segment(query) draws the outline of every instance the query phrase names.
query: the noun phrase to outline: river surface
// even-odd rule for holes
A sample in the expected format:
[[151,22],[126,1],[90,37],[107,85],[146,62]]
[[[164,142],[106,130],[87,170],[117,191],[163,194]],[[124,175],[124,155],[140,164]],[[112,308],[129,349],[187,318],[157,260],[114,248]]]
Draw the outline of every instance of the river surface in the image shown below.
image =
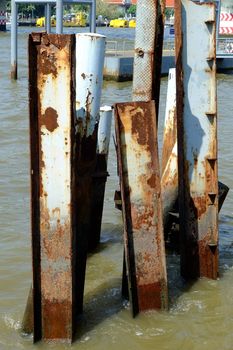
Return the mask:
[[[85,293],[84,315],[77,332],[77,339],[71,349],[89,350],[138,350],[158,349],[163,350],[220,350],[233,349],[233,193],[231,189],[220,213],[220,275],[217,281],[201,279],[190,285],[185,283],[179,276],[179,257],[174,253],[167,254],[170,308],[167,312],[148,312],[133,319],[127,302],[121,299],[122,245],[122,222],[121,213],[114,208],[113,198],[115,189],[119,186],[116,171],[116,158],[113,142],[111,142],[109,160],[109,176],[107,185],[100,246],[97,252],[89,256],[87,266]],[[29,29],[20,28],[19,33],[19,78],[17,82],[9,81],[10,59],[10,32],[0,34],[0,247],[0,350],[39,349],[70,349],[68,345],[59,345],[39,343],[33,346],[31,337],[21,335],[20,327],[31,282],[29,169],[29,137],[27,55],[27,35]],[[218,111],[219,163],[219,179],[233,189],[233,118],[232,98],[233,94],[233,75],[218,75]],[[131,82],[121,83],[105,82],[103,86],[102,105],[131,100]],[[109,39],[134,38],[134,30],[101,28],[100,32],[107,35]],[[161,85],[160,124],[160,141],[165,107],[167,80],[163,79]]]

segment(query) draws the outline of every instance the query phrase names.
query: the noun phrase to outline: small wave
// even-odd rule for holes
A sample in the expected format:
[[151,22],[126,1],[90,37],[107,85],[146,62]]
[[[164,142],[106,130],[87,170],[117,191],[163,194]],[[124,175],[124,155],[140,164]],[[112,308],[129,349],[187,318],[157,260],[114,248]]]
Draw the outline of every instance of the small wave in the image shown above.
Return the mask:
[[5,314],[3,317],[4,322],[7,327],[15,330],[20,330],[21,326],[21,322],[19,320],[15,320],[12,316]]

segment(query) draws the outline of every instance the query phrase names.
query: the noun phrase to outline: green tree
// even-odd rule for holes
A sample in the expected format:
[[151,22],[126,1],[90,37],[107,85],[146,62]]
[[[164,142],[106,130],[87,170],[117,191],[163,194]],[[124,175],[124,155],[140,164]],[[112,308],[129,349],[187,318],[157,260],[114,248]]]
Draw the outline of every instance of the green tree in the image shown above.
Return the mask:
[[131,14],[132,16],[136,16],[136,5],[132,5],[128,8],[127,13],[127,14]]
[[115,5],[111,5],[107,4],[104,0],[97,0],[96,3],[96,12],[97,16],[102,15],[104,19],[105,18],[112,19],[116,18],[121,17],[124,15],[124,11]]

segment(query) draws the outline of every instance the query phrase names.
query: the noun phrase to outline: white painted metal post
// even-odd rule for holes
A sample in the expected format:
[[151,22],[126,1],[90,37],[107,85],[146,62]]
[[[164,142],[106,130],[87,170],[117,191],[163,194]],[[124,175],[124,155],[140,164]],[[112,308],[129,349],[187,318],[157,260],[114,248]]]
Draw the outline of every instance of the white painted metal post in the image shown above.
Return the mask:
[[165,116],[164,129],[163,141],[162,160],[162,167],[161,188],[163,211],[163,215],[164,231],[166,232],[168,227],[169,221],[169,214],[173,209],[178,197],[178,176],[177,141],[177,136],[176,113],[176,81],[175,68],[169,70],[167,97]]
[[56,33],[58,34],[62,34],[63,32],[63,0],[57,0],[56,3]]
[[76,113],[79,124],[81,128],[80,130],[87,137],[92,135],[99,120],[99,115],[101,91],[103,78],[103,68],[105,52],[105,36],[89,33],[76,34]]
[[15,2],[15,0],[11,0],[11,78],[15,80],[17,79],[17,9],[18,5]]
[[90,16],[91,16],[90,21],[91,24],[90,25],[91,32],[94,33],[96,32],[96,0],[93,0],[92,2]]
[[46,31],[47,33],[51,33],[51,6],[48,2],[45,7],[45,25]]
[[106,157],[106,161],[108,157],[109,146],[111,133],[112,115],[112,107],[110,106],[104,106],[100,108],[100,117],[98,129],[97,150],[97,154],[104,154]]

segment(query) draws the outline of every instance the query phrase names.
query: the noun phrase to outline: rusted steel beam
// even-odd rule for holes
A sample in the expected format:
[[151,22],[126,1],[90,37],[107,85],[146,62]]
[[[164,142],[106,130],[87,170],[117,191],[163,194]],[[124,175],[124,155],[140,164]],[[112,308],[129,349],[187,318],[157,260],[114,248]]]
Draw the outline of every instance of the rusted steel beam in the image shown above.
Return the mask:
[[77,208],[76,203],[77,182],[74,170],[77,162],[77,155],[76,151],[78,144],[75,133],[75,111],[73,107],[74,95],[74,67],[75,37],[71,35],[62,35],[39,33],[29,35],[29,81],[30,115],[31,174],[32,239],[33,265],[33,298],[34,328],[34,342],[39,339],[72,342],[75,326],[75,302],[77,291],[74,270],[76,266],[76,218]]
[[216,120],[217,116],[216,97],[216,36],[215,7],[213,3],[198,3],[188,0],[175,0],[176,63],[177,112],[178,144],[179,197],[180,217],[181,249],[181,273],[186,278],[195,278],[203,276],[215,279],[218,275],[218,195],[217,172],[217,131]]
[[109,175],[107,170],[108,156],[110,137],[111,132],[112,114],[112,107],[108,106],[100,107],[100,115],[98,127],[97,146],[97,153],[96,166],[95,171],[93,175],[93,181],[91,218],[91,224],[89,240],[88,245],[88,249],[91,251],[95,249],[98,245],[100,240],[103,209],[104,203],[105,187],[107,179]]
[[157,132],[154,100],[150,102],[137,102],[116,104],[115,111],[115,120],[117,144],[117,150],[121,189],[124,226],[124,238],[126,257],[127,273],[129,281],[129,289],[133,315],[143,310],[167,307],[167,286],[166,265],[162,221],[159,167],[157,144]]
[[133,90],[132,95],[134,101],[149,101],[154,100],[156,105],[156,115],[158,115],[160,88],[161,65],[162,59],[163,38],[165,13],[165,0],[137,0],[137,24],[135,36],[134,72],[133,73]]

